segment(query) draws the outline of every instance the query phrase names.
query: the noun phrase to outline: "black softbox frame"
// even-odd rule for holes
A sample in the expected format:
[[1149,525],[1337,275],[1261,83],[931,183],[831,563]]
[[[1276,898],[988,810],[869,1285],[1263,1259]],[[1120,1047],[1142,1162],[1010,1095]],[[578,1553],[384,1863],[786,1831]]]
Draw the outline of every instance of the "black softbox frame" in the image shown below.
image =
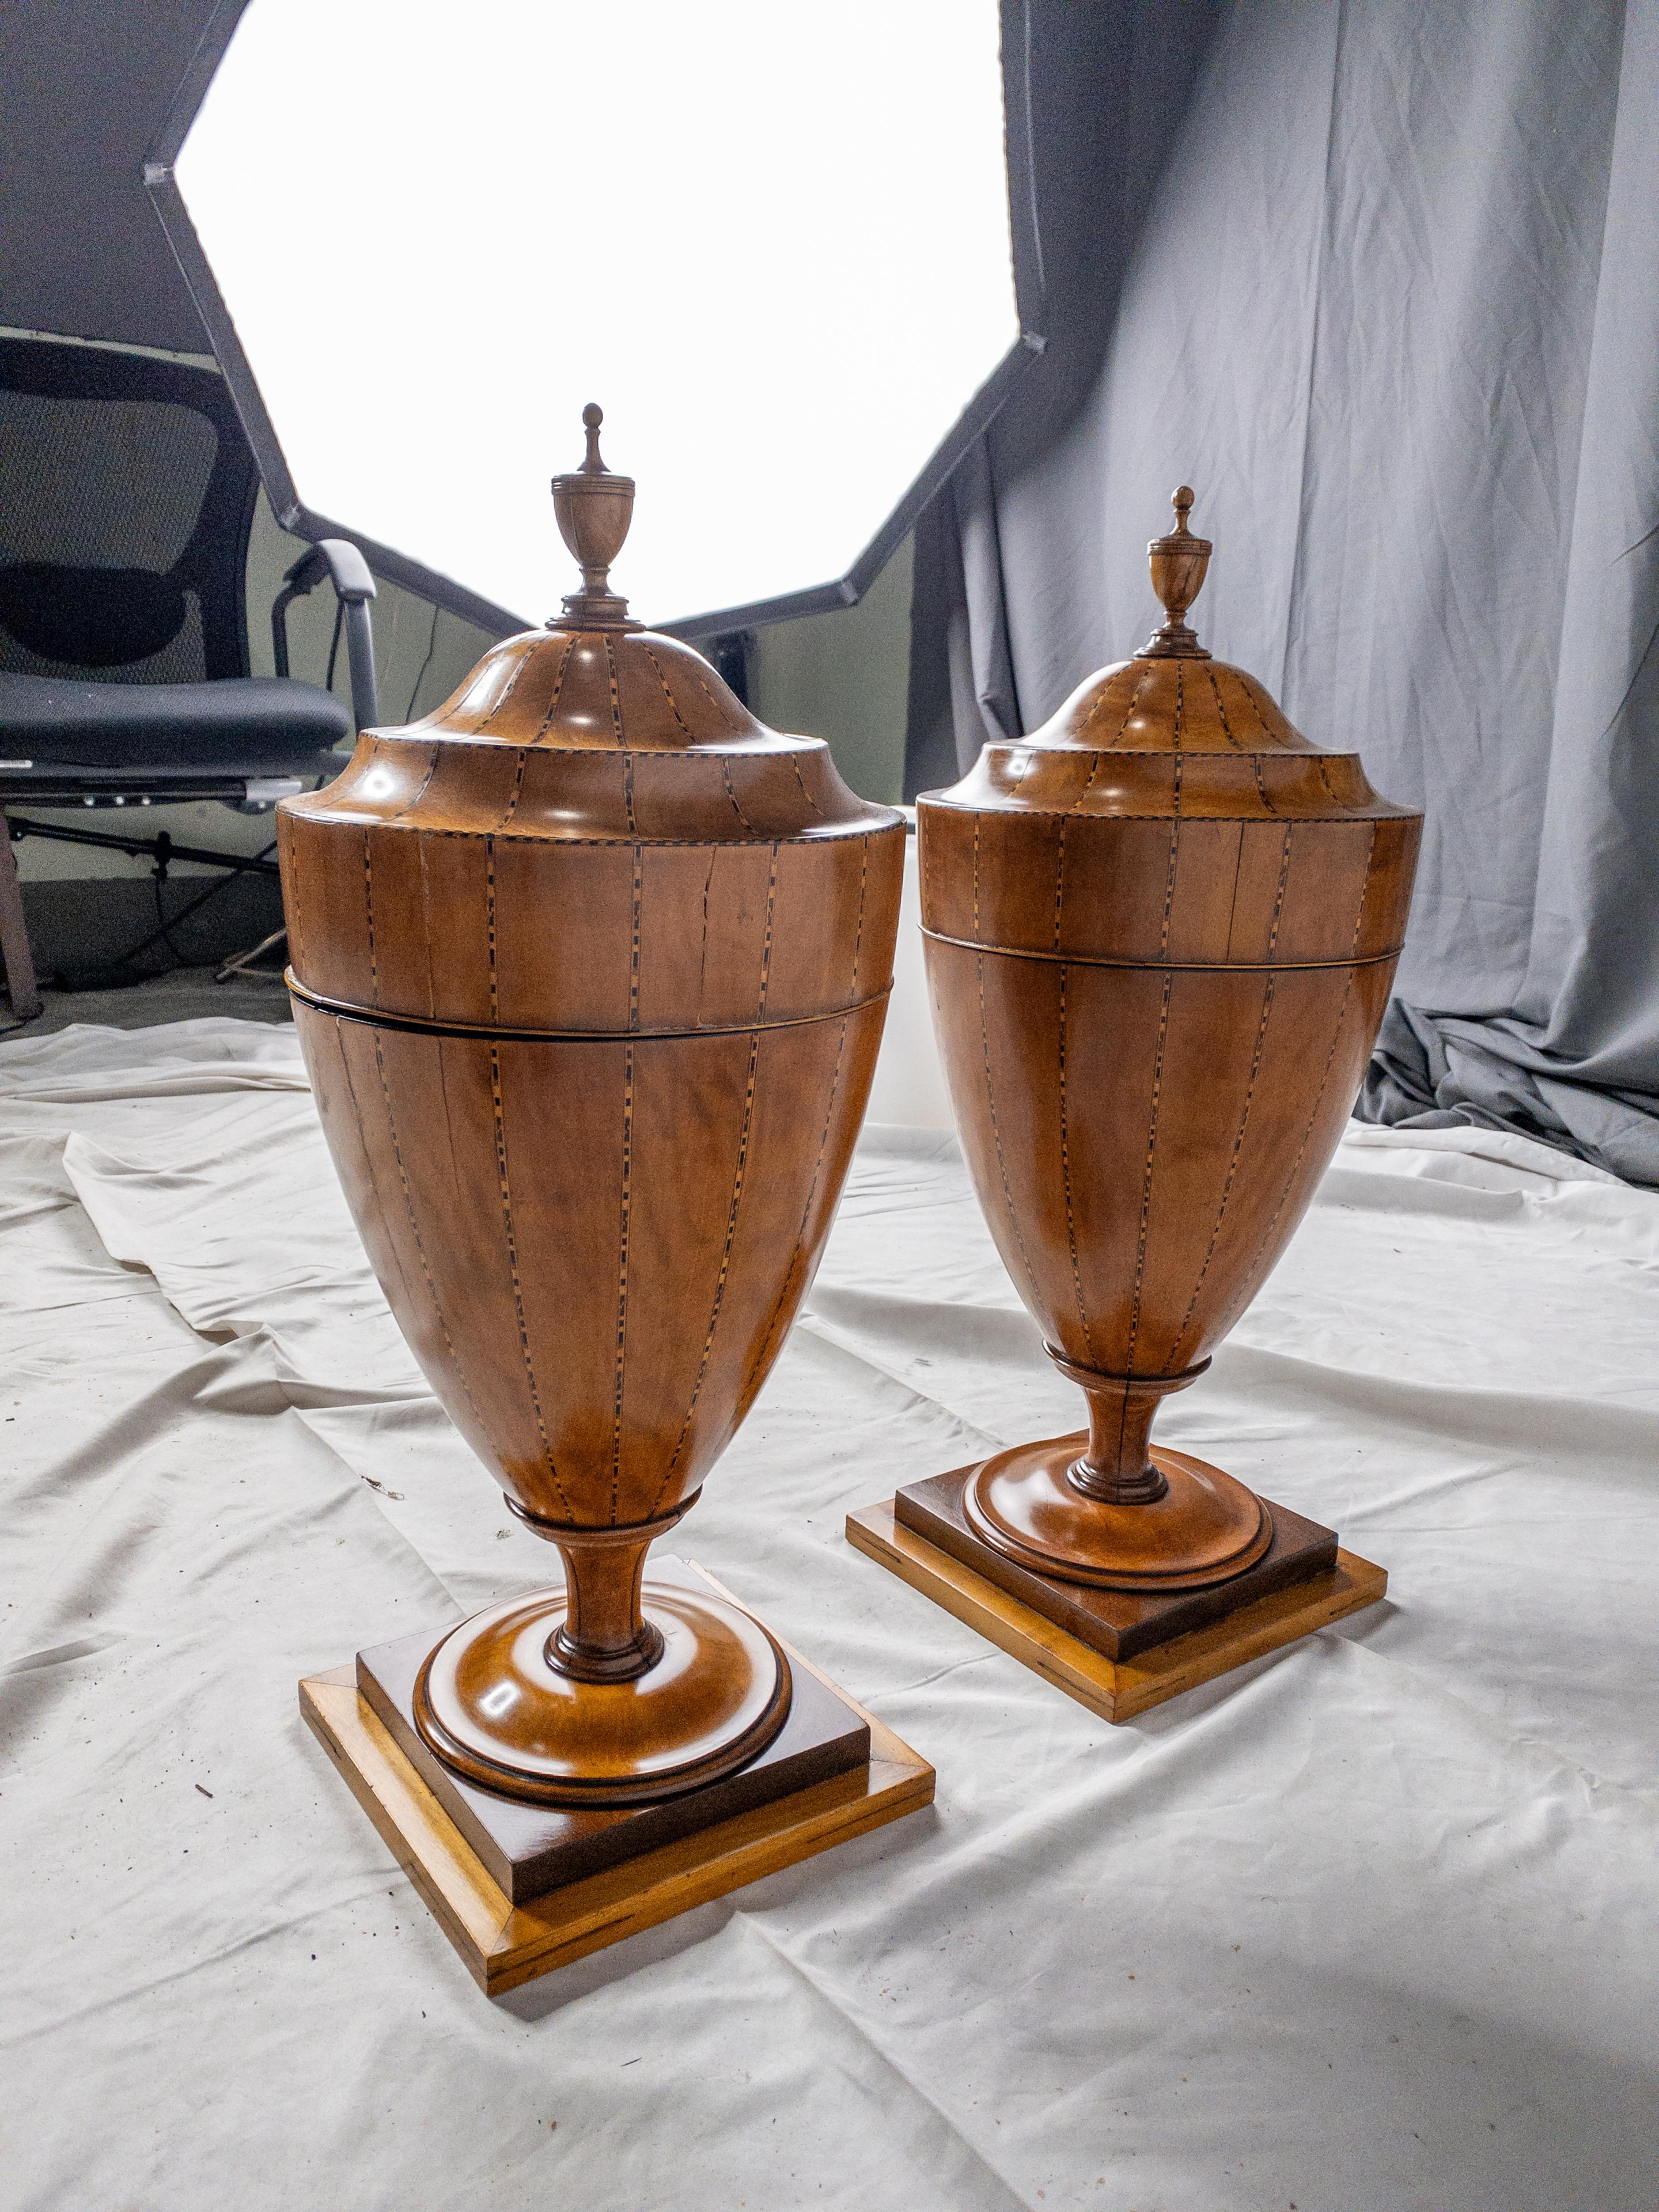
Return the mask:
[[[0,321],[15,328],[185,351],[210,348],[222,371],[275,514],[284,528],[305,539],[347,538],[359,546],[376,574],[498,636],[520,629],[520,617],[448,577],[306,504],[294,477],[176,181],[174,162],[249,0],[35,0],[1,12],[0,66],[9,90],[9,128],[0,161],[0,194],[12,214],[5,271],[0,276]],[[1015,287],[1022,332],[846,574],[831,582],[755,603],[704,612],[665,627],[693,640],[854,605],[862,597],[971,443],[982,434],[1026,367],[1045,349],[1045,308],[1030,151],[1030,0],[1003,0],[1003,70]]]

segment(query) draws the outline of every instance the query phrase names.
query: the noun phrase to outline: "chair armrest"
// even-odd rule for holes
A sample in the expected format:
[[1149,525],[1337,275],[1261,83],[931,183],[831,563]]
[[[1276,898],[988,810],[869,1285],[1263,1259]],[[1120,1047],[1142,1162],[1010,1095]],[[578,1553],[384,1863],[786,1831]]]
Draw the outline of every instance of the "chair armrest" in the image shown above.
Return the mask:
[[326,574],[331,578],[337,597],[343,600],[373,599],[376,595],[376,585],[362,552],[353,543],[342,539],[318,540],[287,573],[284,581],[295,585],[297,592],[307,592]]
[[307,594],[327,576],[344,613],[354,718],[360,731],[378,720],[377,686],[368,603],[377,596],[374,580],[361,550],[348,540],[331,538],[314,544],[285,574],[283,588],[271,607],[273,658],[276,675],[286,678],[289,673],[287,629],[287,610],[295,598]]

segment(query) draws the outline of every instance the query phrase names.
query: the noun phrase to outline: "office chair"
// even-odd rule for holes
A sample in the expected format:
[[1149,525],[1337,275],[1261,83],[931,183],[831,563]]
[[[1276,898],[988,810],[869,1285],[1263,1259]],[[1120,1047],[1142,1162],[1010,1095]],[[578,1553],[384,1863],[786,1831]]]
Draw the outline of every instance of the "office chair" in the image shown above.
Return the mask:
[[[274,862],[145,837],[8,815],[21,802],[97,809],[204,798],[258,807],[338,769],[337,749],[377,717],[369,604],[376,587],[358,549],[341,539],[311,546],[288,572],[272,611],[274,678],[249,675],[245,576],[258,471],[217,372],[171,361],[40,338],[0,338],[0,947],[15,1016],[25,1019],[40,1010],[12,844],[31,834],[153,856],[207,861],[228,872],[275,874]],[[337,596],[335,646],[345,636],[354,708],[288,674],[287,610],[327,576]]]

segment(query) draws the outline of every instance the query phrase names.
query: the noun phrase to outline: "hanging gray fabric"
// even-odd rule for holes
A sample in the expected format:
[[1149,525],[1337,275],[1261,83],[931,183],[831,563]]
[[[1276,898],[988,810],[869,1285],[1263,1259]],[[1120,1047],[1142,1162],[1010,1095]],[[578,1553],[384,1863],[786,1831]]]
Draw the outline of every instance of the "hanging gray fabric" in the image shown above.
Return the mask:
[[[1114,10],[1120,67],[1102,77],[1099,43],[1081,58],[1095,96],[1049,119],[1073,134],[1039,171],[1038,219],[1073,257],[1074,288],[1094,290],[1095,332],[1071,301],[1053,345],[949,491],[962,564],[955,689],[957,751],[1042,722],[1090,670],[1133,648],[1151,617],[1144,541],[1167,526],[1170,488],[1184,478],[1199,490],[1193,526],[1218,545],[1197,623],[1215,653],[1253,669],[1310,734],[1358,748],[1378,788],[1428,813],[1417,899],[1397,992],[1358,1111],[1371,1121],[1516,1127],[1638,1182],[1659,1186],[1659,0],[1252,0],[1226,10],[1191,92],[1168,46],[1143,58]],[[1144,215],[1089,151],[1133,108],[1146,169]],[[929,611],[948,597],[918,576],[915,696],[947,647]],[[1036,7],[1059,73],[1073,12]],[[1185,10],[1144,7],[1139,37]]]

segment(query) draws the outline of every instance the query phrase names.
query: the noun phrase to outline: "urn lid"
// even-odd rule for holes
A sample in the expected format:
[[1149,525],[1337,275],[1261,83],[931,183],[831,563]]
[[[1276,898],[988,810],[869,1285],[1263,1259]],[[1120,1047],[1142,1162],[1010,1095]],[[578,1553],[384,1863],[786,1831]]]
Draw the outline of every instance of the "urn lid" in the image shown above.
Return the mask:
[[591,403],[583,411],[587,450],[580,467],[551,481],[559,532],[580,567],[581,583],[543,628],[508,637],[491,648],[448,700],[407,726],[364,731],[349,769],[324,792],[283,804],[282,814],[323,822],[363,818],[406,830],[582,842],[607,837],[645,842],[702,838],[739,842],[898,827],[898,814],[860,799],[837,775],[824,740],[776,732],[760,721],[697,650],[633,618],[609,577],[632,520],[635,480],[607,468],[599,447],[603,410]]
[[320,1003],[421,1021],[539,1036],[677,1033],[734,1023],[770,1027],[854,1006],[889,987],[864,951],[864,921],[896,899],[903,818],[848,788],[822,739],[781,733],[761,723],[695,648],[635,621],[609,577],[632,517],[634,480],[608,469],[599,450],[600,409],[587,406],[586,459],[553,483],[555,514],[581,580],[548,624],[495,645],[448,701],[409,726],[363,731],[349,765],[326,789],[281,802],[278,828],[295,988]]
[[564,543],[580,567],[581,583],[542,629],[508,638],[489,652],[457,692],[429,714],[398,732],[568,751],[796,753],[823,750],[820,740],[775,733],[756,719],[693,647],[646,628],[610,583],[610,569],[622,551],[632,518],[636,488],[633,477],[608,469],[599,450],[603,410],[590,403],[582,413],[587,451],[579,468],[551,480],[555,515]]
[[1176,526],[1147,545],[1152,586],[1166,617],[1133,657],[1097,672],[1076,690],[1033,741],[1050,744],[1075,744],[1116,752],[1217,753],[1269,750],[1309,753],[1316,750],[1292,725],[1263,684],[1243,669],[1214,659],[1185,619],[1205,580],[1214,545],[1192,532],[1188,524],[1195,493],[1183,484],[1171,495]]
[[1187,613],[1201,588],[1214,547],[1188,526],[1195,495],[1184,484],[1172,494],[1176,526],[1148,544],[1151,574],[1166,617],[1133,655],[1085,678],[1047,723],[1029,738],[988,745],[962,784],[931,797],[932,803],[1048,812],[1138,816],[1381,817],[1402,811],[1375,794],[1355,753],[1315,744],[1294,726],[1264,685],[1246,670],[1215,659],[1188,623]]

